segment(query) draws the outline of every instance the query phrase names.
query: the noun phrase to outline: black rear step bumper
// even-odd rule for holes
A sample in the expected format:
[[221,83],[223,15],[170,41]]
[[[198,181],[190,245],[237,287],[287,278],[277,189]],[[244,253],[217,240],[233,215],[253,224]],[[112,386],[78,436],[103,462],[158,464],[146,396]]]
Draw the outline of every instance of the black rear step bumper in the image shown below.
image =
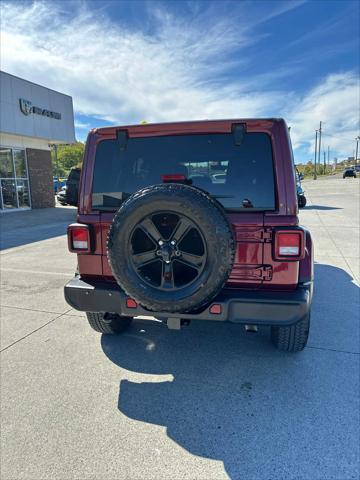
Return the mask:
[[[290,325],[297,322],[309,312],[311,303],[313,286],[311,282],[300,285],[293,291],[264,291],[260,290],[254,291],[223,290],[206,308],[202,308],[200,312],[186,313],[152,312],[138,305],[137,308],[127,308],[126,303],[127,295],[115,284],[83,280],[77,275],[64,287],[65,299],[70,306],[77,310],[89,312],[110,312],[132,317],[139,316],[152,316],[160,319],[175,318],[201,320],[228,321],[236,323],[263,325]],[[221,304],[221,314],[211,314],[208,309],[214,304]]]

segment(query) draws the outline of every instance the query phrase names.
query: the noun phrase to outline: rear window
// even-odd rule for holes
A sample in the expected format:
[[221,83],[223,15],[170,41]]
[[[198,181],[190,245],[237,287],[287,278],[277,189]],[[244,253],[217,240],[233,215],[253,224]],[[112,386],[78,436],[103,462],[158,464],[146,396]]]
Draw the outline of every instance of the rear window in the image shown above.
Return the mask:
[[153,137],[129,138],[125,150],[121,150],[117,140],[102,140],[97,147],[94,171],[92,197],[92,208],[110,210],[116,208],[134,192],[146,186],[162,183],[162,175],[185,175],[186,182],[205,191],[211,196],[217,199],[227,210],[275,210],[274,179],[271,139],[266,133],[246,133],[240,146],[235,145],[233,134],[185,135]]

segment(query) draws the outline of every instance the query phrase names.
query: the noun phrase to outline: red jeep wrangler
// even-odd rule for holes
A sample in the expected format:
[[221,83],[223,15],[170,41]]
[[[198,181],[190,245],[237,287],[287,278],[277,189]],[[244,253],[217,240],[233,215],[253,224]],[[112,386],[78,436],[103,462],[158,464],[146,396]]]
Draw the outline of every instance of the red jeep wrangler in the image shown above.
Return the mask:
[[78,273],[65,287],[65,298],[73,308],[87,312],[88,323],[97,331],[108,334],[123,332],[135,316],[153,316],[167,324],[169,328],[178,328],[192,320],[229,321],[249,326],[270,325],[272,341],[279,350],[295,352],[304,349],[308,337],[313,284],[312,240],[309,232],[298,226],[298,213],[293,156],[286,123],[281,119],[239,119],[111,127],[92,130],[88,136],[79,190],[78,223],[68,226],[69,250],[78,254]]

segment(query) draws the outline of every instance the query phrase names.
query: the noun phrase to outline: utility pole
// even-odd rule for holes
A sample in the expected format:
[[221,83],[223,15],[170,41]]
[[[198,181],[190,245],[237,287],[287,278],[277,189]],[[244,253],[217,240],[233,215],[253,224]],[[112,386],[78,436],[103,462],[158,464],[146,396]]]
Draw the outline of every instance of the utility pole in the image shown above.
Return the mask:
[[355,138],[356,142],[356,148],[355,161],[356,166],[358,162],[358,148],[360,137],[360,136],[358,136]]
[[323,174],[327,173],[326,172],[326,158],[325,149],[323,152],[323,159],[324,169]]
[[330,149],[328,145],[327,155],[327,159],[328,167],[330,166],[330,159],[329,161],[330,157]]
[[315,148],[314,165],[314,174],[313,179],[316,180],[317,178],[316,166],[317,154],[317,144],[318,130],[316,130],[315,143]]
[[318,150],[319,154],[318,157],[319,165],[320,167],[321,157],[321,143],[322,127],[322,121],[320,121],[319,134],[319,143]]

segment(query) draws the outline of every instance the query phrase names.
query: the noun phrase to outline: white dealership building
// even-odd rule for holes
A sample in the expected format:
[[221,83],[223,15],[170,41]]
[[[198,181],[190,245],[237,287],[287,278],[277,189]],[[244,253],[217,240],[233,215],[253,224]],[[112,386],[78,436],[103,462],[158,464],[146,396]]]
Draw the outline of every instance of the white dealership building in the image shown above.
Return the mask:
[[53,171],[51,157],[51,145],[75,143],[74,119],[72,97],[1,71],[0,76],[0,211],[14,211],[24,209],[54,207]]

